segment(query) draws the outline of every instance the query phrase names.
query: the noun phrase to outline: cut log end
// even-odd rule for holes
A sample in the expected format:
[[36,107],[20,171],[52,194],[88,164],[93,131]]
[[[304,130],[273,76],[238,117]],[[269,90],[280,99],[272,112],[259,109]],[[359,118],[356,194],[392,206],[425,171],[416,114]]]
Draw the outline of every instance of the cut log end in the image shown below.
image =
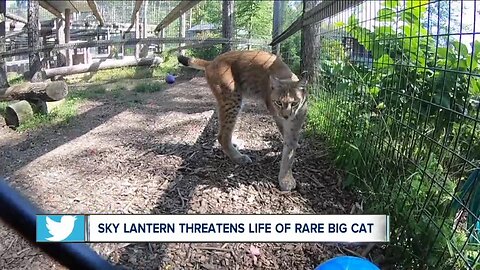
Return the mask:
[[59,101],[63,99],[67,96],[68,92],[68,86],[65,81],[51,81],[47,86],[45,91],[47,95],[51,100],[49,101]]
[[11,104],[6,107],[5,114],[5,121],[7,125],[8,126],[12,128],[16,128],[28,120],[32,118],[34,114],[34,110],[31,103],[25,100],[24,100],[14,103]]

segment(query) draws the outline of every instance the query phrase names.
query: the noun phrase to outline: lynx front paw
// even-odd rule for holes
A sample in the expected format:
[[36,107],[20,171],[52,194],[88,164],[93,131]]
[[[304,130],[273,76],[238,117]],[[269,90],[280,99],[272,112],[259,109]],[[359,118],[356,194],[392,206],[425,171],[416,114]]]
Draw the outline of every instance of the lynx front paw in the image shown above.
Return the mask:
[[291,149],[296,149],[300,148],[300,144],[297,142],[290,142],[286,141],[288,142],[284,142],[284,145]]
[[290,191],[296,188],[296,181],[292,175],[288,174],[282,178],[279,178],[279,182],[280,190],[283,191]]
[[245,155],[244,156],[243,154],[233,159],[234,162],[240,165],[245,165],[251,163],[252,163],[252,161],[249,156]]

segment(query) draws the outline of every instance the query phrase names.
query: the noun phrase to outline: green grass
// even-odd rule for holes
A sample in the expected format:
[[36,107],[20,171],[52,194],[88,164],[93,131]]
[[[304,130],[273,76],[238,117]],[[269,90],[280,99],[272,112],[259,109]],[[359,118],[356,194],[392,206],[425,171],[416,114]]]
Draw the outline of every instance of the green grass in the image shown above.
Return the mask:
[[158,82],[144,82],[139,84],[135,86],[133,90],[138,93],[151,93],[160,91],[166,88],[166,83],[160,82],[156,81]]
[[76,98],[68,98],[65,102],[54,109],[48,114],[36,114],[31,118],[20,125],[16,130],[19,132],[23,132],[29,130],[33,130],[52,125],[59,124],[65,124],[69,123],[71,119],[77,115],[78,108],[80,104],[80,99]]
[[133,67],[126,67],[111,69],[97,71],[94,73],[86,73],[80,76],[71,76],[65,78],[68,83],[85,82],[109,82],[118,81],[124,79],[141,79],[152,78],[163,79],[167,73],[174,73],[178,72],[179,68],[177,60],[175,57],[167,56],[162,64],[154,67],[147,67],[143,66]]
[[[107,70],[96,71],[93,75],[85,74],[80,79],[73,77],[67,77],[65,81],[69,84],[76,82],[91,82],[95,84],[82,89],[71,90],[64,103],[60,105],[47,115],[37,114],[15,129],[19,132],[23,132],[29,130],[33,130],[56,124],[67,124],[74,117],[78,114],[78,109],[81,104],[88,100],[113,100],[118,103],[124,103],[128,105],[138,104],[142,102],[142,95],[161,91],[166,88],[166,84],[163,80],[167,73],[176,73],[178,70],[178,65],[176,57],[166,57],[165,62],[158,66],[150,68],[148,67],[126,67]],[[126,86],[122,84],[121,80],[136,79],[145,79],[152,78],[150,82],[140,82],[133,87],[132,91],[128,91]],[[11,73],[8,78],[10,84],[12,85],[24,82],[23,76]],[[7,102],[0,102],[0,114],[4,114],[5,110],[9,103]],[[101,85],[96,84],[101,82]]]
[[2,101],[0,103],[0,115],[2,115],[3,116],[7,106],[8,106],[8,102]]

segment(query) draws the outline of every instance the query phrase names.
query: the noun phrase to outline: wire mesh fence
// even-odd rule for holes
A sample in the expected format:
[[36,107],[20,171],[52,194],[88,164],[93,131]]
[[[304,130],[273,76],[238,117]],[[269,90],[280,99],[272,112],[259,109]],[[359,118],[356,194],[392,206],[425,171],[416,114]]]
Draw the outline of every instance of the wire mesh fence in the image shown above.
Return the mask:
[[[388,1],[364,1],[337,14],[320,14],[326,10],[319,9],[317,16],[326,18],[312,24],[319,34],[312,38],[315,52],[304,57],[315,57],[315,84],[311,86],[311,103],[308,126],[311,131],[324,135],[334,150],[339,166],[346,171],[346,185],[358,191],[365,201],[366,211],[373,213],[387,213],[391,215],[391,241],[384,249],[385,256],[384,269],[480,269],[480,90],[480,37],[479,18],[480,4],[475,1]],[[300,48],[300,42],[292,36],[280,44],[296,43]],[[335,1],[329,10],[341,10],[342,1]]]

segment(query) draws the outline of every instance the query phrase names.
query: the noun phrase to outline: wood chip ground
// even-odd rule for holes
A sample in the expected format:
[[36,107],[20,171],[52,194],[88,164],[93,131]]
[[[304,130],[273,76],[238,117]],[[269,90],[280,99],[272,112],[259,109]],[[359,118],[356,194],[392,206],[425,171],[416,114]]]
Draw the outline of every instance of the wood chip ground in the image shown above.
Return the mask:
[[[261,104],[247,103],[236,127],[235,135],[243,149],[255,161],[252,165],[244,167],[233,165],[223,154],[216,143],[217,123],[215,102],[202,76],[178,82],[162,92],[128,94],[120,99],[102,98],[90,100],[81,106],[79,115],[68,123],[21,134],[10,130],[0,123],[0,174],[39,206],[51,213],[136,213],[149,214],[174,213],[234,213],[238,214],[299,213],[340,214],[349,213],[355,203],[355,195],[339,188],[341,174],[332,166],[328,150],[321,140],[303,139],[296,159],[294,172],[299,188],[291,193],[282,193],[277,188],[277,176],[282,145],[274,123]],[[323,261],[340,252],[336,244],[249,244],[245,243],[227,244],[146,244],[95,244],[90,246],[113,263],[131,269],[312,269]],[[0,223],[0,269],[65,269],[21,238],[15,231]],[[116,82],[131,87],[137,82]]]

